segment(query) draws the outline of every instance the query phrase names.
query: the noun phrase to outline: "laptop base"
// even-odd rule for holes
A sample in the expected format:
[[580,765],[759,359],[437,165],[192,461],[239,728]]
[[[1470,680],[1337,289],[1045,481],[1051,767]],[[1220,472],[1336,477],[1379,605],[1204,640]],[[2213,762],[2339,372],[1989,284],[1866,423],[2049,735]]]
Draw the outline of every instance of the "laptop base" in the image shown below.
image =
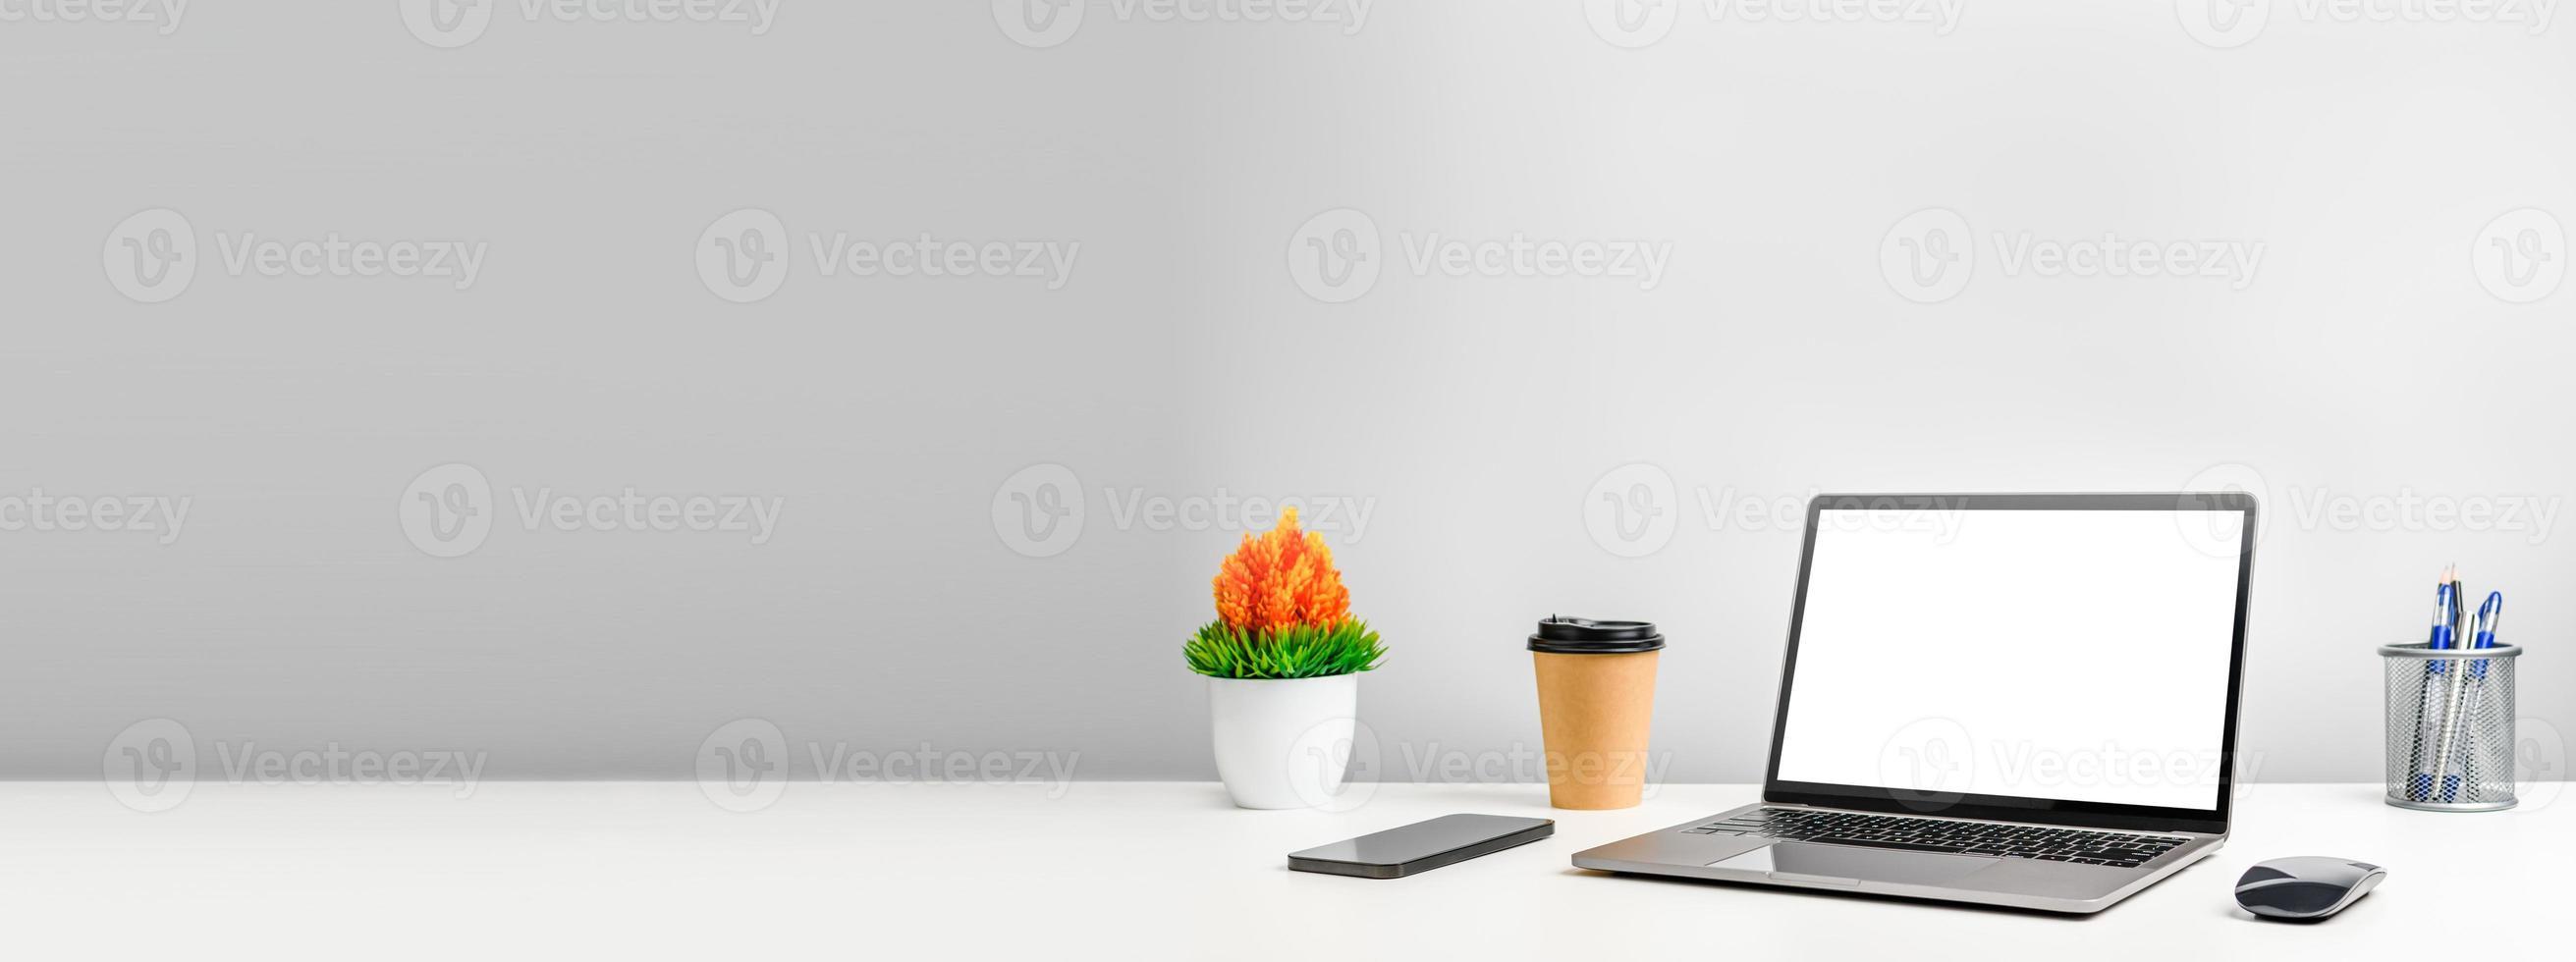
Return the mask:
[[1592,870],[1789,888],[1968,903],[2062,913],[2086,914],[2101,911],[2220,849],[2225,836],[2186,835],[2189,841],[2150,863],[2132,868],[2027,859],[1899,851],[1738,835],[1693,834],[1691,828],[1747,813],[1790,806],[1756,804],[1576,853],[1572,864]]

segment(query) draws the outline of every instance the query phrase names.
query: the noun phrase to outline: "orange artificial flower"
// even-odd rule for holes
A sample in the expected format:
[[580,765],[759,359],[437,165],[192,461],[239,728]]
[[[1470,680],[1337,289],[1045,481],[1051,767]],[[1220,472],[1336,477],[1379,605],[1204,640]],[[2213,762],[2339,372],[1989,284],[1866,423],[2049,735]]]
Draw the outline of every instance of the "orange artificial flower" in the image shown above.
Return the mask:
[[1212,582],[1219,620],[1229,629],[1255,636],[1297,625],[1330,625],[1349,620],[1349,596],[1332,561],[1331,551],[1320,534],[1299,530],[1297,509],[1286,507],[1277,526],[1257,539],[1248,533]]

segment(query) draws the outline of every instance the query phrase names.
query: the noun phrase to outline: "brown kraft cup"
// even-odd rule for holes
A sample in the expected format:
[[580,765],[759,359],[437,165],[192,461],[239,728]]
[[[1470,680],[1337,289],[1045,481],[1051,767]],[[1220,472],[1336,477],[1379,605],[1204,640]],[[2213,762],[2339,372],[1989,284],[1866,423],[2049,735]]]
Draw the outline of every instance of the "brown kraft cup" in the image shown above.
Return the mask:
[[1564,809],[1595,810],[1633,807],[1640,803],[1645,783],[1657,661],[1665,642],[1652,623],[1550,617],[1528,641],[1534,661],[1551,806]]

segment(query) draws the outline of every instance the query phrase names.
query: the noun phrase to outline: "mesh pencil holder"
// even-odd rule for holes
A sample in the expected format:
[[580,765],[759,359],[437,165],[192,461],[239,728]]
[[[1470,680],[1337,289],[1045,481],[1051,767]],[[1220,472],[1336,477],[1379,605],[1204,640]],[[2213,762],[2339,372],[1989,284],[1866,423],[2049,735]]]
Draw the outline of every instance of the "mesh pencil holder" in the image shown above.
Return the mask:
[[2521,648],[2507,644],[2484,649],[2432,649],[2420,643],[2381,647],[2386,683],[2386,746],[2387,804],[2411,809],[2462,812],[2503,810],[2514,806],[2515,667]]

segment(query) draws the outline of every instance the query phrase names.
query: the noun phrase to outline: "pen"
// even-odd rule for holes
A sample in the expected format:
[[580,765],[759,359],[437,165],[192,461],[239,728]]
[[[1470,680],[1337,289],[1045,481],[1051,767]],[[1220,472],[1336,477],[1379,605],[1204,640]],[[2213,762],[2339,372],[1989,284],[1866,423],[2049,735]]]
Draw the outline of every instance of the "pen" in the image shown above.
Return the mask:
[[[2444,661],[2428,660],[2425,667],[2426,680],[2420,693],[2415,735],[2410,754],[2412,775],[2407,796],[2420,801],[2431,801],[2437,770],[2441,767],[2439,757],[2428,754],[2437,738],[2440,715],[2439,695],[2436,682],[2443,675]],[[2430,650],[2451,649],[2458,613],[2455,564],[2446,568],[2437,583],[2436,604],[2427,645]]]
[[[2464,667],[2458,671],[2447,671],[2443,687],[2445,691],[2437,749],[2433,759],[2441,781],[2438,792],[2438,800],[2448,802],[2460,801],[2461,781],[2450,774],[2450,766],[2458,757],[2454,752],[2460,745],[2463,728],[2464,700],[2468,690],[2467,677],[2471,672]],[[2456,612],[2460,604],[2458,586],[2455,580],[2451,585],[2451,604]],[[2459,638],[2455,616],[2452,634],[2455,646],[2464,646],[2469,639]],[[2485,632],[2484,619],[2491,613],[2488,605],[2481,605],[2479,631]]]
[[[2462,721],[2459,756],[2456,760],[2458,770],[2453,801],[2474,801],[2485,795],[2484,786],[2496,780],[2498,773],[2486,770],[2474,783],[2470,779],[2484,750],[2480,743],[2484,728],[2492,714],[2489,704],[2492,694],[2487,683],[2489,660],[2479,659],[2469,663],[2468,677],[2463,683],[2471,688],[2467,703],[2461,707],[2466,714]],[[2462,647],[2473,650],[2494,648],[2503,606],[2502,592],[2492,592],[2478,609],[2474,629]],[[2446,776],[2450,761],[2446,759]]]
[[[2477,626],[2469,646],[2473,649],[2488,649],[2495,646],[2495,637],[2504,603],[2501,591],[2494,591],[2481,605],[2478,612]],[[2480,659],[2473,663],[2472,678],[2482,684],[2487,676],[2488,660]]]

